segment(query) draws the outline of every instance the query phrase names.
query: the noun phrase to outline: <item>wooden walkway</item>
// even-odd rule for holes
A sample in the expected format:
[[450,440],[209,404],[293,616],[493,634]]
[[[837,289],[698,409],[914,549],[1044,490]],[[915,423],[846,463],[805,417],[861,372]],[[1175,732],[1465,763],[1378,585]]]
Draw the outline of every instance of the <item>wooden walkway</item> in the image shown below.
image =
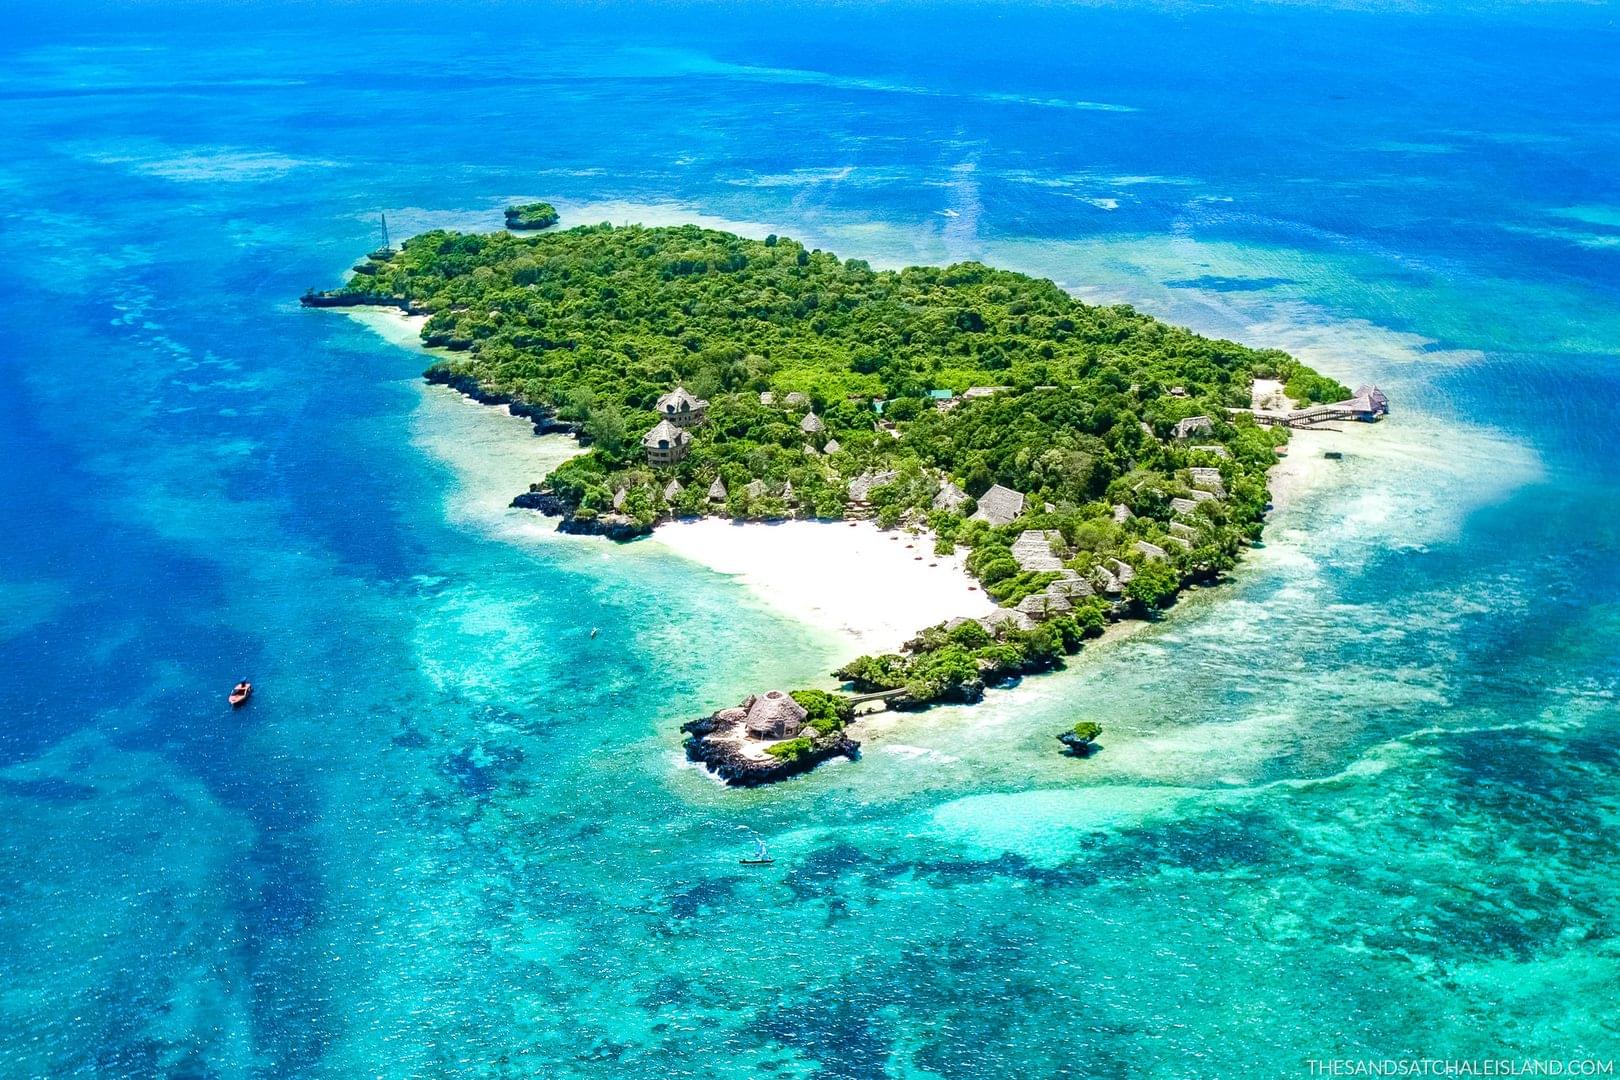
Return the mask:
[[1375,421],[1389,412],[1388,397],[1376,386],[1364,383],[1350,399],[1288,411],[1232,408],[1227,411],[1234,414],[1249,413],[1260,425],[1305,428],[1328,422],[1347,420],[1366,422]]
[[1377,414],[1351,403],[1336,403],[1287,412],[1279,412],[1233,408],[1229,410],[1232,414],[1249,413],[1261,426],[1283,426],[1291,428],[1307,428],[1323,423],[1346,420],[1365,421],[1376,419]]
[[851,695],[849,700],[852,705],[857,705],[872,701],[889,699],[904,693],[904,688],[893,689],[858,695]]

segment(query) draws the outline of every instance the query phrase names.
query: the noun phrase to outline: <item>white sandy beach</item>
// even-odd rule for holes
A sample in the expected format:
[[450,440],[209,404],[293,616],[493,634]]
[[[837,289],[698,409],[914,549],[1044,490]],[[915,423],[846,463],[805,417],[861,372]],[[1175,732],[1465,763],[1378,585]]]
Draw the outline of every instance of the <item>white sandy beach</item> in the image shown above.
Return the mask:
[[734,576],[770,606],[798,620],[837,633],[848,640],[856,652],[892,651],[922,628],[956,616],[979,616],[994,610],[993,602],[974,587],[958,556],[934,556],[931,537],[916,538],[902,531],[881,532],[872,523],[800,522],[734,524],[717,518],[660,525],[649,542],[723,574]]
[[384,339],[401,346],[425,351],[421,338],[422,327],[428,322],[428,315],[410,315],[399,309],[390,307],[352,307],[332,309],[352,318]]

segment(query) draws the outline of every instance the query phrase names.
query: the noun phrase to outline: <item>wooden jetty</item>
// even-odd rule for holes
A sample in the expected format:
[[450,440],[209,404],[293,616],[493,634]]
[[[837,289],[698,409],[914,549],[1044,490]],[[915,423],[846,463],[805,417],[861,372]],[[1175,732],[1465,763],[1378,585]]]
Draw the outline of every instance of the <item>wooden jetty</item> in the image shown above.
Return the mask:
[[1230,409],[1234,413],[1250,413],[1262,426],[1283,426],[1293,428],[1307,428],[1329,422],[1350,420],[1364,422],[1373,422],[1389,413],[1388,397],[1377,387],[1369,384],[1358,388],[1351,398],[1342,401],[1283,412],[1270,410]]

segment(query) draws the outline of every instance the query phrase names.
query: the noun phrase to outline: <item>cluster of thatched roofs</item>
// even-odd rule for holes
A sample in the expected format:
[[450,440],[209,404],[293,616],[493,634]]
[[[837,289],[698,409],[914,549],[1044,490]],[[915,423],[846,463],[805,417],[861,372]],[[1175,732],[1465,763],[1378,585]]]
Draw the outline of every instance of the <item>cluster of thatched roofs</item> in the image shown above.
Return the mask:
[[[1084,572],[1066,565],[1071,553],[1066,550],[1062,534],[1056,530],[1025,530],[1009,548],[1021,571],[1059,574],[1042,592],[1025,597],[1014,610],[1022,619],[1037,621],[1072,610],[1074,600],[1094,595],[1119,596],[1135,576],[1135,567],[1119,558],[1105,558]],[[1176,517],[1169,524],[1162,542],[1191,550],[1200,536],[1200,527],[1192,516],[1201,502],[1225,497],[1224,481],[1218,468],[1199,466],[1188,470],[1191,481],[1187,496],[1171,500]],[[995,487],[981,497],[975,518],[1002,525],[1022,512],[1025,497],[1009,489]],[[1148,559],[1166,560],[1169,556],[1165,547],[1146,539],[1133,542],[1132,551]],[[1122,524],[1136,517],[1129,506],[1122,503],[1113,505],[1113,521]]]
[[1013,557],[1025,571],[1056,572],[1059,576],[1042,591],[1025,597],[1014,610],[1027,621],[1039,621],[1072,610],[1075,601],[1097,595],[1118,596],[1135,576],[1135,567],[1115,557],[1103,560],[1084,573],[1064,565],[1062,536],[1055,530],[1026,530],[1012,546]]
[[[1221,470],[1212,466],[1193,466],[1186,470],[1190,479],[1184,494],[1172,497],[1169,504],[1174,516],[1162,541],[1189,550],[1195,547],[1204,523],[1196,516],[1199,505],[1208,501],[1223,499],[1227,495]],[[1150,559],[1168,559],[1168,553],[1160,543],[1138,540],[1132,546],[1134,551]],[[1224,445],[1212,444],[1192,446],[1192,450],[1208,453],[1216,458],[1230,460],[1232,454]],[[1113,521],[1123,524],[1135,516],[1129,506],[1122,503],[1113,506]],[[1201,420],[1207,418],[1195,417],[1191,420]]]
[[[678,464],[689,453],[693,437],[687,429],[705,422],[709,402],[695,397],[681,385],[657,399],[653,410],[661,417],[658,422],[642,439],[641,444],[647,455],[648,463],[656,467]],[[836,454],[842,449],[836,439],[829,438],[819,449],[815,444],[826,431],[826,423],[811,410],[798,423],[807,440],[803,449],[807,455]],[[710,502],[724,502],[729,494],[723,481],[717,478],[707,491]],[[782,404],[791,409],[809,405],[808,396],[795,390],[785,395]],[[677,481],[671,480],[663,489],[663,500],[670,501],[684,489]],[[747,484],[747,491],[754,498],[768,493],[763,481],[755,480]],[[795,498],[792,486],[789,482],[780,494],[784,501],[791,503]],[[614,509],[621,509],[627,496],[623,488],[615,494]],[[761,404],[773,405],[776,399],[770,391],[759,394]]]
[[[658,399],[655,407],[660,422],[642,439],[651,464],[672,464],[684,457],[693,438],[687,428],[703,423],[709,403],[678,387]],[[1188,470],[1191,481],[1185,493],[1170,500],[1175,517],[1162,541],[1191,550],[1200,532],[1192,520],[1200,502],[1226,497],[1220,468],[1196,465]],[[1063,559],[1056,549],[1062,538],[1055,532],[1026,531],[1012,546],[1013,557],[1024,571],[1064,572]],[[1002,527],[1017,521],[1029,506],[1026,494],[996,483],[978,497],[971,519]],[[895,470],[868,470],[848,482],[847,494],[853,508],[869,507],[871,492],[899,478]],[[803,415],[798,426],[806,438],[806,455],[837,454],[842,447],[830,437],[819,450],[814,442],[827,431],[825,422],[812,410]],[[942,474],[932,504],[933,509],[959,510],[971,500],[966,492]],[[1090,581],[1105,592],[1117,592],[1129,578],[1129,567],[1122,563],[1123,570],[1112,570],[1105,564],[1092,572]],[[1212,421],[1205,415],[1178,420],[1173,430],[1177,440],[1212,431]],[[1047,608],[1061,609],[1073,592],[1066,576],[1049,595]],[[1162,545],[1141,539],[1132,548],[1147,558],[1164,559],[1169,556]],[[724,481],[716,476],[706,492],[710,503],[725,503],[731,495]],[[1370,408],[1387,409],[1387,402],[1376,388],[1357,390]],[[781,406],[801,409],[811,404],[805,393],[794,391],[782,395]],[[771,493],[765,481],[754,479],[744,487],[749,497],[758,499]],[[672,478],[661,491],[665,502],[673,501],[684,489]],[[1135,515],[1124,503],[1113,506],[1113,519],[1121,525]],[[1230,451],[1218,444],[1190,447],[1229,460]],[[793,485],[788,481],[777,494],[787,505],[797,504]],[[628,493],[622,487],[613,498],[614,510],[622,509]],[[765,391],[758,396],[762,405],[777,405],[776,395]],[[964,397],[987,396],[999,388],[975,388]]]
[[[729,497],[729,491],[722,478],[716,477],[707,490],[706,496],[709,502],[725,502]],[[751,498],[757,499],[766,496],[769,492],[768,486],[763,480],[755,479],[743,486],[743,491]],[[796,502],[796,495],[792,484],[789,480],[783,484],[777,496],[785,503],[792,504]],[[666,498],[670,497],[666,488]]]
[[691,395],[684,387],[678,386],[657,400],[653,409],[660,417],[659,421],[642,439],[641,445],[647,454],[649,463],[655,466],[671,465],[680,461],[690,450],[692,436],[686,429],[704,423],[709,402]]

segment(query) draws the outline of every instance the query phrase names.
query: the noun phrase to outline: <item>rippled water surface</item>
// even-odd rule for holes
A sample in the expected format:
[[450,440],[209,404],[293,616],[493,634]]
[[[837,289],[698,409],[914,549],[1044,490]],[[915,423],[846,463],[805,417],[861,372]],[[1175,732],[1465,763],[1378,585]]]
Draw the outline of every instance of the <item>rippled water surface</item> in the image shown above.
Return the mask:
[[[1617,723],[1620,338],[1620,40],[1604,7],[1441,16],[1316,10],[680,9],[228,10],[203,6],[71,20],[45,7],[2,16],[0,474],[7,557],[0,569],[0,1076],[1288,1076],[1326,1057],[1620,1057]],[[516,197],[550,197],[570,221],[693,220],[789,234],[880,264],[982,257],[1218,334],[1290,349],[1346,379],[1382,383],[1397,407],[1387,424],[1326,437],[1346,455],[1288,493],[1255,554],[1228,585],[1194,594],[1163,622],[974,709],[940,710],[875,726],[862,759],[765,792],[727,792],[682,762],[676,724],[749,686],[817,679],[843,658],[837,641],[787,622],[729,580],[648,550],[569,540],[503,505],[568,447],[417,380],[423,360],[388,327],[296,307],[376,243],[379,209],[396,230],[491,226]],[[1052,734],[1082,715],[1104,723],[1105,750],[1084,764],[1059,756]],[[735,864],[743,824],[767,833],[779,862],[762,874]],[[219,690],[249,672],[262,689],[249,710],[230,715]]]

